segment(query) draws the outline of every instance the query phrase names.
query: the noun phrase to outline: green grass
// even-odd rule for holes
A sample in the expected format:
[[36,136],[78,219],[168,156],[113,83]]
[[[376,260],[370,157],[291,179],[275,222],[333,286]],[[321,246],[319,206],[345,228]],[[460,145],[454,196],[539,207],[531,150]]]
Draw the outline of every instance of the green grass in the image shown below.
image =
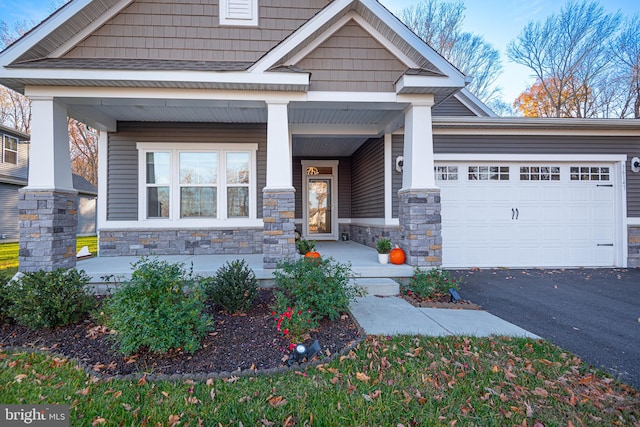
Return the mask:
[[[18,261],[19,243],[15,242],[16,243],[0,243],[0,269],[13,268],[18,267]],[[79,251],[84,246],[88,246],[91,253],[95,255],[97,252],[97,236],[77,237],[76,250]]]
[[544,341],[501,338],[478,339],[462,337],[432,338],[403,336],[394,338],[370,337],[350,353],[330,363],[277,375],[211,380],[206,383],[97,380],[67,361],[40,354],[0,353],[0,401],[6,404],[70,404],[72,425],[147,425],[151,426],[268,425],[364,426],[387,425],[480,425],[484,426],[517,425],[610,425],[635,425],[640,419],[640,393],[581,363],[580,359]]

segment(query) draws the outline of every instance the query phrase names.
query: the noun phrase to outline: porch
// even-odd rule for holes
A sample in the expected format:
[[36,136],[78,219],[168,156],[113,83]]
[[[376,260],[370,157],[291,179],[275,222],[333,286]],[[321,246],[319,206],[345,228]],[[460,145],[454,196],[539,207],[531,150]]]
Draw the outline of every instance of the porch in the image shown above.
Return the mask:
[[[377,253],[375,249],[352,241],[318,241],[315,248],[325,259],[331,257],[337,261],[343,263],[350,262],[355,277],[364,278],[398,278],[411,276],[414,267],[407,265],[380,264],[377,259]],[[205,276],[212,276],[225,262],[237,259],[244,259],[260,281],[263,286],[270,286],[274,269],[263,268],[263,254],[252,254],[248,255],[169,255],[157,256],[161,259],[176,263],[184,263],[187,268],[193,265],[194,274]],[[91,278],[91,283],[95,284],[126,280],[131,276],[131,264],[141,258],[136,256],[120,256],[118,257],[97,257],[78,261],[76,269],[85,271]]]

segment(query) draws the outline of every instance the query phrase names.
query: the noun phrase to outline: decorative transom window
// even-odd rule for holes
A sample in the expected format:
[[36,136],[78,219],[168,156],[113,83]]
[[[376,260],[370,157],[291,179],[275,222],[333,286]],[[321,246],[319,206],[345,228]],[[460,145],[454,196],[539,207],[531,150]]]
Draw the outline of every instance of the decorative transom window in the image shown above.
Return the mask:
[[556,166],[520,166],[520,181],[560,181],[560,167]]
[[221,26],[258,26],[258,0],[220,0],[219,4],[220,22]]
[[435,166],[435,172],[436,180],[447,181],[458,181],[458,166]]
[[139,143],[138,148],[141,152],[141,160],[140,219],[212,219],[255,218],[255,160],[256,144],[229,145],[225,144],[196,144],[183,148],[168,148],[166,144],[155,144]]
[[509,180],[509,166],[468,166],[468,181],[482,180],[486,180],[505,181]]
[[2,161],[6,163],[18,164],[18,139],[5,134],[3,137],[2,157]]
[[610,181],[610,167],[594,167],[582,166],[580,167],[570,167],[570,180],[575,181]]

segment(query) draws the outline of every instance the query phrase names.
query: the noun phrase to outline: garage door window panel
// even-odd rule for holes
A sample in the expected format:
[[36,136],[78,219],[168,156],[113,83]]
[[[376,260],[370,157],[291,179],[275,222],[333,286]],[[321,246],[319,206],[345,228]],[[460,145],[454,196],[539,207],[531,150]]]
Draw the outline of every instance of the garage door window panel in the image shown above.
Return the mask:
[[509,181],[509,166],[468,166],[468,181]]
[[581,166],[579,167],[570,167],[570,177],[571,181],[610,181],[610,167],[604,167]]
[[520,166],[520,181],[560,181],[560,167],[556,166]]

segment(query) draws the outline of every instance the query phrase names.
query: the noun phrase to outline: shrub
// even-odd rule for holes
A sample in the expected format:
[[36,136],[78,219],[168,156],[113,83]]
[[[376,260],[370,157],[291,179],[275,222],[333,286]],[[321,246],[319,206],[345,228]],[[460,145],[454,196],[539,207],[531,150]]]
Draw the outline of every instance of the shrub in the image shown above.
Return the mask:
[[311,330],[317,327],[317,322],[312,313],[311,309],[288,307],[282,311],[279,310],[272,313],[276,321],[276,330],[281,333],[293,344],[304,342],[306,334],[307,336]]
[[202,337],[211,329],[212,321],[204,312],[204,304],[199,292],[194,289],[194,280],[192,272],[186,272],[183,264],[142,257],[139,261],[132,264],[133,270],[131,280],[123,282],[122,287],[118,289],[106,303],[104,311],[107,315],[107,326],[116,331],[115,339],[119,346],[119,351],[128,355],[146,347],[153,353],[165,353],[171,349],[181,348],[190,353],[194,352],[199,348]]
[[295,242],[296,248],[297,249],[299,254],[304,255],[308,252],[310,252],[314,251],[316,242],[313,240],[309,241],[305,239],[300,239]]
[[437,296],[447,295],[449,288],[458,289],[458,284],[455,279],[452,279],[449,273],[438,268],[436,268],[426,271],[419,268],[415,267],[413,272],[413,276],[410,278],[409,283],[405,290],[405,292],[411,291],[419,297],[422,298],[429,298]]
[[250,307],[257,293],[258,287],[258,282],[253,271],[248,266],[245,260],[235,260],[230,263],[228,262],[219,269],[214,277],[200,278],[200,285],[203,292],[208,300],[223,307],[227,312],[234,313],[240,311],[247,311]]
[[9,301],[6,294],[7,292],[7,284],[11,279],[13,275],[13,270],[0,270],[0,326],[7,321],[8,317]]
[[286,301],[289,307],[305,308],[310,309],[316,318],[327,318],[334,320],[338,318],[340,314],[348,309],[349,302],[362,293],[356,286],[350,285],[350,279],[353,275],[350,264],[342,264],[330,258],[316,262],[309,262],[304,259],[293,262],[289,261],[280,263],[274,272],[274,276],[278,289],[275,296],[281,301]]
[[5,297],[8,302],[7,314],[19,324],[27,326],[31,329],[39,329],[67,325],[78,321],[83,314],[95,306],[96,299],[86,291],[89,278],[84,271],[60,268],[49,272],[45,271],[27,272],[15,280],[8,282],[5,286]]
[[382,237],[377,241],[377,243],[376,248],[378,253],[381,254],[389,254],[391,250],[391,243],[389,239]]

